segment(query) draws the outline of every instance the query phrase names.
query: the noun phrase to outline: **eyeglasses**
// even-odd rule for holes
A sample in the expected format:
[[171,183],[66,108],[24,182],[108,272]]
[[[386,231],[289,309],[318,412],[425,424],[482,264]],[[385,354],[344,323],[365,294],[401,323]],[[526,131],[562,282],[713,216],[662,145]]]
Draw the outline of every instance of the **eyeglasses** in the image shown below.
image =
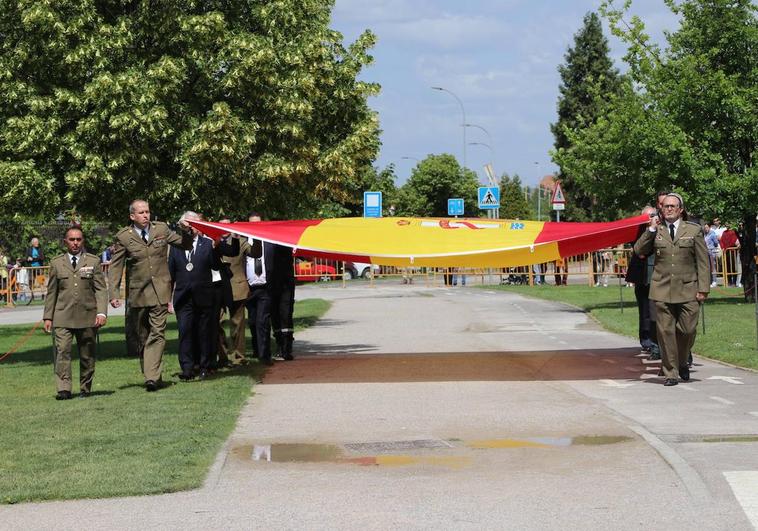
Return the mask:
[[662,205],[662,208],[665,209],[676,209],[680,208],[679,205]]

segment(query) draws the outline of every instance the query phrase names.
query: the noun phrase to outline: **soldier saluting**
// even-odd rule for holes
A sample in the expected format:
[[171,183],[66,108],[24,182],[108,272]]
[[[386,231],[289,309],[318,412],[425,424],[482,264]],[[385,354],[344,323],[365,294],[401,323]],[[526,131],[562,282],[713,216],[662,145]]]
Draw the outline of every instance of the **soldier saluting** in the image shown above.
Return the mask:
[[137,199],[130,204],[129,213],[132,224],[122,229],[117,233],[109,271],[110,303],[115,308],[120,306],[119,294],[123,270],[126,266],[126,278],[128,306],[127,322],[135,327],[141,364],[147,392],[156,391],[162,383],[162,358],[165,345],[165,331],[168,312],[168,304],[171,298],[171,279],[168,268],[168,246],[172,245],[185,250],[192,249],[193,237],[186,222],[180,222],[181,234],[174,233],[164,222],[151,222],[149,205],[146,201]]
[[649,295],[649,299],[655,301],[657,334],[662,356],[662,369],[666,387],[676,385],[680,377],[684,382],[689,380],[688,356],[695,339],[700,305],[707,298],[710,287],[710,263],[702,228],[698,224],[682,220],[684,206],[682,197],[675,193],[668,193],[661,203],[663,222],[657,214],[651,217],[648,229],[640,237],[633,247],[636,255],[654,255],[654,266]]
[[90,395],[95,368],[96,330],[106,323],[107,307],[107,289],[98,256],[83,252],[84,238],[81,229],[73,227],[68,229],[64,238],[64,243],[68,252],[54,258],[51,262],[43,318],[45,331],[54,333],[54,368],[57,390],[56,400],[66,400],[72,398],[71,354],[74,336],[76,338],[80,359],[80,399]]

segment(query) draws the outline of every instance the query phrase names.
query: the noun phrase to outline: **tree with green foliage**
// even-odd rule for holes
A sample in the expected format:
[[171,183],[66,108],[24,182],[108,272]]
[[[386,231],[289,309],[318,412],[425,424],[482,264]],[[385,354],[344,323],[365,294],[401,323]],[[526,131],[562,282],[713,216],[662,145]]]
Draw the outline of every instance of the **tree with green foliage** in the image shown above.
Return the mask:
[[379,146],[377,118],[367,105],[367,98],[378,93],[379,86],[357,79],[372,59],[368,53],[376,38],[368,30],[346,48],[341,34],[328,28],[333,0],[220,1],[166,1],[66,0],[42,2],[0,0],[0,191],[0,209],[18,214],[33,212],[49,219],[62,210],[74,210],[87,216],[124,219],[129,200],[138,196],[150,200],[154,211],[165,217],[190,207],[209,214],[240,214],[255,207],[277,217],[297,214],[298,209],[323,199],[344,200],[352,185],[375,158]]
[[464,198],[464,215],[468,217],[479,217],[477,196],[478,178],[472,170],[462,168],[454,156],[447,154],[440,155],[429,155],[414,168],[409,179],[398,191],[397,204],[397,214],[405,216],[438,217],[447,217],[448,198]]
[[[684,0],[677,4],[670,0],[665,2],[681,19],[680,29],[667,35],[667,48],[663,50],[651,43],[639,18],[623,19],[629,2],[618,10],[610,0],[604,3],[601,10],[611,23],[614,33],[626,41],[629,46],[625,60],[629,65],[629,81],[594,126],[570,133],[571,147],[558,150],[556,157],[579,181],[582,186],[596,191],[599,208],[612,212],[624,207],[635,209],[649,202],[656,189],[674,188],[684,196],[689,211],[707,218],[717,215],[732,222],[742,218],[749,232],[745,242],[747,255],[755,255],[755,215],[758,208],[758,173],[755,164],[758,129],[758,7],[749,0]],[[745,276],[746,295],[752,288],[752,272]],[[746,265],[756,267],[752,261],[746,259]]]
[[[619,91],[621,79],[610,58],[608,42],[603,33],[600,19],[596,13],[590,12],[585,15],[582,28],[575,34],[573,47],[569,48],[565,56],[565,64],[559,66],[561,81],[559,88],[560,95],[558,101],[558,121],[551,125],[556,150],[567,149],[571,146],[571,132],[588,127],[595,123],[609,99]],[[595,219],[593,205],[593,190],[580,185],[580,176],[575,175],[565,166],[558,162],[560,169],[559,175],[567,200],[566,218],[580,221]]]
[[527,199],[528,190],[527,192],[521,182],[521,180],[517,173],[511,179],[506,172],[501,176],[500,185],[500,209],[499,213],[501,219],[515,219],[524,220],[531,219],[531,209]]

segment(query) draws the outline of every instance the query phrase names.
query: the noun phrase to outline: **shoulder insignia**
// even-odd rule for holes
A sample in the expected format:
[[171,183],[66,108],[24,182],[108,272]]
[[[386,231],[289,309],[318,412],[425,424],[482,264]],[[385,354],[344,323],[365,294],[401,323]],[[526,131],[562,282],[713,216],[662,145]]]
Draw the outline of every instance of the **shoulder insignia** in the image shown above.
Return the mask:
[[99,261],[99,257],[98,256],[91,253],[86,253],[86,257],[87,256],[94,259]]
[[685,221],[685,223],[696,226],[699,228],[702,228],[700,224],[696,222],[692,221]]

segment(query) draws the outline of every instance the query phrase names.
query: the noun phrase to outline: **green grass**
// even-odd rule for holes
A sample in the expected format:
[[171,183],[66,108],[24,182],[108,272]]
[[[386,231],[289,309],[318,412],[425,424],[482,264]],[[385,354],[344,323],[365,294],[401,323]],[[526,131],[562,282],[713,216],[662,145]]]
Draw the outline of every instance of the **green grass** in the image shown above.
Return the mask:
[[[705,333],[703,333],[702,318],[698,330],[697,338],[693,350],[696,354],[747,368],[758,369],[758,350],[756,350],[756,327],[755,304],[745,302],[740,288],[718,288],[712,290],[705,305]],[[489,289],[495,288],[513,292],[527,296],[571,304],[586,311],[608,330],[634,338],[638,337],[638,315],[633,288],[622,288],[620,295],[618,286],[611,285],[607,288],[570,285],[566,287],[558,287],[551,285],[541,286],[488,286]],[[623,313],[619,303],[623,296]]]
[[[164,360],[164,379],[169,386],[155,393],[145,393],[138,360],[126,356],[123,317],[113,317],[101,332],[92,398],[56,401],[50,337],[39,328],[19,350],[0,363],[0,403],[2,407],[2,428],[0,434],[0,503],[58,499],[94,498],[171,492],[199,487],[222,444],[232,431],[241,408],[263,370],[255,363],[243,368],[222,371],[203,382],[178,383],[177,334],[175,319],[170,316]],[[295,330],[312,325],[329,307],[328,301],[313,299],[295,303]],[[0,326],[0,357],[31,329],[31,325]],[[73,362],[74,391],[78,392],[78,361]]]

